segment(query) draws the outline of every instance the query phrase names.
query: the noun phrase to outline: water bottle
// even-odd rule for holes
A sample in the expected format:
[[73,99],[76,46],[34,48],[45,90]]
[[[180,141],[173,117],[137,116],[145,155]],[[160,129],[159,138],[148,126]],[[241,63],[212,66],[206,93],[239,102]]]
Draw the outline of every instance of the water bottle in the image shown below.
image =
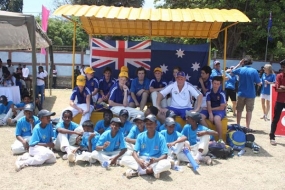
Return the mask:
[[109,166],[109,162],[108,161],[104,161],[102,164],[103,169],[104,168],[108,168]]
[[246,151],[243,149],[238,152],[238,156],[242,156]]

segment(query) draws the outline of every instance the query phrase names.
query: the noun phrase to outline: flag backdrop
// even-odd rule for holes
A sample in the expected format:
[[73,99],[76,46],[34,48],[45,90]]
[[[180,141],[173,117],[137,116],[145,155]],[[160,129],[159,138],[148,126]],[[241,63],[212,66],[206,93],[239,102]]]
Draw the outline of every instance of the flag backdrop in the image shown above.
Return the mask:
[[163,77],[169,82],[172,78],[172,71],[175,66],[180,66],[185,73],[188,81],[195,85],[197,85],[200,75],[200,71],[203,66],[207,65],[209,48],[209,44],[191,45],[172,44],[149,41],[142,41],[138,42],[128,41],[115,41],[92,38],[91,41],[91,61],[90,66],[95,69],[95,76],[101,78],[103,75],[103,71],[106,66],[110,67],[113,72],[112,77],[117,78],[120,68],[125,64],[129,69],[129,78],[136,78],[136,68],[143,66],[147,71],[147,77],[150,79],[154,78],[153,71],[155,67],[161,67],[163,71]]

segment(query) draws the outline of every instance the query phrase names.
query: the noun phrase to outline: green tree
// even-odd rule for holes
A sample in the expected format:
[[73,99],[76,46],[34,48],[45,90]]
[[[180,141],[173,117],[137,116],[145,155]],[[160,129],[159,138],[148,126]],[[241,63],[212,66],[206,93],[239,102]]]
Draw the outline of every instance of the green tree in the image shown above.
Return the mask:
[[22,12],[23,8],[23,0],[0,0],[0,10],[5,11],[18,12]]
[[103,5],[108,6],[116,6],[133,7],[142,7],[144,3],[144,0],[56,0],[55,3],[55,4],[57,7],[65,4],[70,4],[87,5],[95,5],[99,6]]

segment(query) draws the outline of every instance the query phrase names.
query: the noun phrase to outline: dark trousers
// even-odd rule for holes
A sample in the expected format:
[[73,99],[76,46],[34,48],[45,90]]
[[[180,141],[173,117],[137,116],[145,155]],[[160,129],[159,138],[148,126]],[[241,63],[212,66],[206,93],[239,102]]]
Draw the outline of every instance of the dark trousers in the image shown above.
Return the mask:
[[57,77],[53,77],[53,81],[52,88],[56,88],[56,83]]
[[279,123],[280,118],[283,108],[285,108],[285,103],[277,102],[276,103],[274,109],[274,115],[273,120],[271,124],[271,130],[269,136],[270,136],[270,140],[275,140],[275,132],[277,127],[278,121]]

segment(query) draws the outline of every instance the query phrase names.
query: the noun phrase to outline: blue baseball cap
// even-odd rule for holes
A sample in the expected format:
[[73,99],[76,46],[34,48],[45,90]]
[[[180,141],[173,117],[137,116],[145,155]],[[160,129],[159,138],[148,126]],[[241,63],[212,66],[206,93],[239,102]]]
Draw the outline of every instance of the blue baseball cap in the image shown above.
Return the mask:
[[182,76],[180,77],[185,77],[186,76],[184,72],[183,71],[179,71],[177,74],[177,77]]

